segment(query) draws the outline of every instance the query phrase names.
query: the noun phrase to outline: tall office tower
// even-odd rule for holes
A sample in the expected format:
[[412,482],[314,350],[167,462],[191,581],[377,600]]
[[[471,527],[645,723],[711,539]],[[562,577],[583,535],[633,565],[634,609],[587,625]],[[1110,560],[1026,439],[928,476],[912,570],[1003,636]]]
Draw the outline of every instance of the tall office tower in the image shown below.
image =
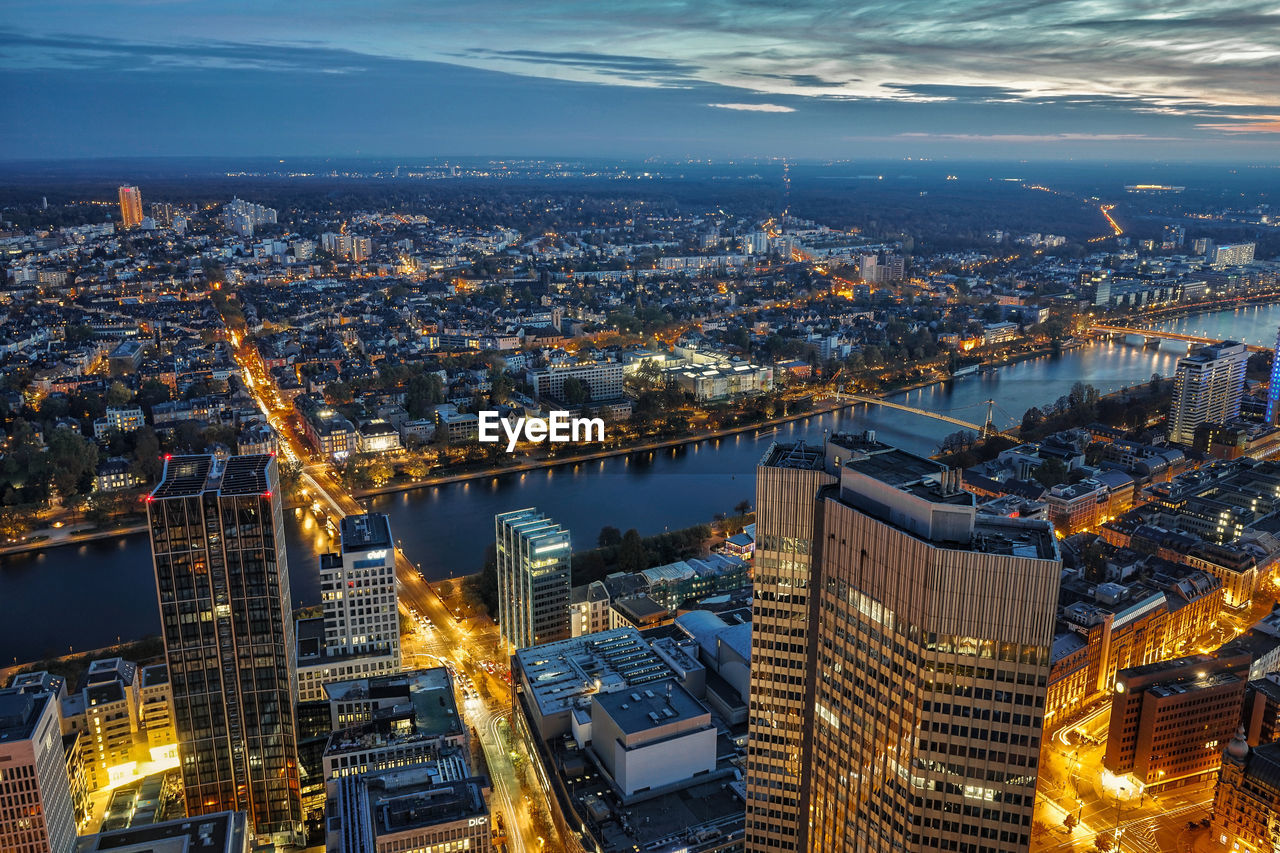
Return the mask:
[[53,692],[35,693],[8,690],[0,692],[0,849],[9,853],[70,853],[76,839],[76,828],[60,725],[59,699]]
[[1280,330],[1277,334],[1276,348],[1274,352],[1272,369],[1269,383],[1265,416],[1266,422],[1271,425],[1277,425],[1280,421]]
[[825,446],[773,445],[759,464],[757,480],[757,603],[753,624],[746,837],[747,851],[923,850],[1018,851],[1028,850],[1061,560],[1049,523],[977,513],[974,496],[959,489],[957,471],[881,443],[869,434],[832,437]]
[[571,544],[570,533],[533,508],[495,515],[496,552],[499,593],[499,621],[502,639],[514,649],[570,638],[571,562]]
[[139,188],[135,186],[121,186],[118,191],[123,227],[127,229],[137,227],[141,224],[144,217],[143,212],[141,196]]
[[1234,341],[1225,341],[1218,344],[1204,347],[1178,361],[1175,376],[1174,392],[1169,418],[1169,440],[1178,444],[1189,445],[1193,444],[1196,427],[1206,423],[1220,423],[1239,416],[1248,355],[1245,345]]
[[162,481],[148,499],[150,533],[187,810],[190,817],[227,810],[248,811],[250,828],[257,838],[291,842],[300,833],[301,815],[293,698],[293,629],[277,461],[273,455],[234,456],[222,463],[209,455],[167,458]]
[[323,700],[323,684],[351,678],[393,674],[401,670],[398,600],[395,573],[395,549],[387,516],[374,513],[344,517],[339,524],[341,551],[320,556],[320,575],[323,617],[297,621],[297,669],[299,702]]
[[804,851],[805,822],[799,805],[807,779],[806,726],[812,711],[808,617],[814,576],[815,500],[820,490],[837,482],[825,469],[822,447],[799,444],[771,447],[757,471],[756,496],[757,505],[749,705],[750,736],[747,751],[746,838],[755,850]]

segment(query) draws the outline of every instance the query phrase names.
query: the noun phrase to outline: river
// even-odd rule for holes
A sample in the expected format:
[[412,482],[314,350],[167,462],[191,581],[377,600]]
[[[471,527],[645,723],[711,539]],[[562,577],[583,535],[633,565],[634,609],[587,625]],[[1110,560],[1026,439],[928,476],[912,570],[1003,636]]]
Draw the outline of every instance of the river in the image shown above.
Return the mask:
[[[761,436],[749,434],[667,450],[374,497],[366,502],[371,509],[386,513],[407,554],[432,579],[476,572],[493,534],[493,514],[534,505],[570,529],[579,548],[590,547],[605,525],[650,534],[706,521],[754,495],[753,468],[771,439],[820,438],[824,431],[874,429],[881,439],[927,455],[955,425],[885,408],[860,406],[842,412],[814,416]],[[44,655],[98,647],[159,632],[159,623],[147,536],[139,535],[0,558],[0,632],[0,663],[20,662]],[[1029,406],[1052,403],[1078,381],[1091,383],[1105,392],[1149,379],[1152,373],[1169,375],[1186,346],[1167,344],[1156,350],[1113,341],[1006,366],[994,374],[977,375],[896,395],[893,400],[980,424],[985,418],[987,399],[994,399],[997,426],[1014,425]],[[1165,329],[1272,346],[1280,320],[1280,304],[1183,317],[1160,325]],[[328,539],[309,518],[286,513],[292,594],[296,605],[318,602],[317,555],[328,547]]]

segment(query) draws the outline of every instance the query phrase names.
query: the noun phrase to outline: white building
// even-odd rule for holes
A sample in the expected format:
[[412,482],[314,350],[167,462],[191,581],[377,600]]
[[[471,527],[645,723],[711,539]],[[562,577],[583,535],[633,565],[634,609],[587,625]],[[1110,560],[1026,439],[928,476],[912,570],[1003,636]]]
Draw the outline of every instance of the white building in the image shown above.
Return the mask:
[[1216,269],[1233,266],[1239,266],[1251,263],[1255,256],[1255,243],[1224,244],[1210,247],[1205,255],[1210,267]]
[[69,853],[76,840],[76,828],[61,732],[57,697],[51,693],[36,694],[13,691],[0,691],[0,790],[0,849],[10,853]]
[[128,434],[142,428],[145,424],[144,412],[138,407],[119,408],[115,407],[107,407],[105,416],[94,420],[94,431],[95,439],[102,440],[107,438],[114,432]]
[[1216,345],[1204,347],[1178,361],[1175,377],[1174,391],[1169,420],[1169,438],[1171,442],[1188,446],[1193,443],[1196,427],[1206,423],[1220,423],[1239,416],[1248,355],[1245,345],[1234,341],[1226,341]]
[[688,781],[699,775],[715,771],[717,762],[716,727],[712,722],[710,710],[673,679],[627,690],[596,694],[591,703],[591,746],[601,763],[617,785],[624,798]]
[[298,689],[300,702],[323,699],[323,684],[347,679],[397,673],[400,669],[400,651],[398,598],[395,576],[395,549],[387,517],[379,513],[345,517],[340,523],[341,552],[321,555],[320,576],[324,616],[297,622]]

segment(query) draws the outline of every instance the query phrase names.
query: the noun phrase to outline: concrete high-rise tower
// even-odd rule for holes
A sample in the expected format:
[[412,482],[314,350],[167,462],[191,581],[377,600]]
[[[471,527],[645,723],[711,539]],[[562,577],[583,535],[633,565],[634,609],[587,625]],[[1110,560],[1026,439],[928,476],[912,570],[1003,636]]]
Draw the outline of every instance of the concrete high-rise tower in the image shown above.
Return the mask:
[[144,218],[140,190],[135,186],[121,186],[118,191],[123,227],[127,229],[138,227]]
[[496,554],[499,591],[499,622],[502,638],[515,649],[570,638],[571,562],[572,551],[570,533],[534,508],[500,514],[495,517]]
[[277,463],[274,455],[234,456],[223,463],[208,455],[167,458],[162,481],[148,499],[149,523],[176,732],[188,815],[193,817],[228,810],[248,812],[250,829],[258,839],[296,840],[302,825],[293,697],[294,646],[290,594]]
[[757,533],[747,776],[747,851],[923,850],[1023,851],[1028,849],[1061,562],[1049,523],[977,513],[973,496],[959,489],[957,472],[866,436],[834,436],[823,445],[773,444],[759,465],[757,479]]
[[1174,392],[1169,418],[1169,440],[1175,444],[1189,445],[1193,443],[1197,426],[1208,423],[1220,423],[1238,416],[1240,412],[1248,355],[1245,345],[1234,341],[1225,341],[1215,345],[1203,347],[1178,361],[1175,376]]
[[340,522],[341,552],[320,555],[320,583],[323,608],[322,618],[299,620],[296,626],[298,635],[297,677],[300,702],[324,699],[323,684],[359,677],[395,674],[401,670],[398,600],[395,572],[395,549],[388,518],[380,513],[345,516]]

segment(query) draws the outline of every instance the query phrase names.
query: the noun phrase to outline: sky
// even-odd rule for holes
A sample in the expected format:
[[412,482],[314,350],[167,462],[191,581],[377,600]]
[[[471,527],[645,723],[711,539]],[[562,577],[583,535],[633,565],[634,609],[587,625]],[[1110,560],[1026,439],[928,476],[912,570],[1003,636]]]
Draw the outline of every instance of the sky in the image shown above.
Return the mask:
[[6,0],[0,22],[1,160],[136,156],[588,156],[627,159],[787,157],[818,160],[862,157],[1152,159],[1270,162],[1280,161],[1280,0],[901,0],[892,3],[851,0],[338,0]]

